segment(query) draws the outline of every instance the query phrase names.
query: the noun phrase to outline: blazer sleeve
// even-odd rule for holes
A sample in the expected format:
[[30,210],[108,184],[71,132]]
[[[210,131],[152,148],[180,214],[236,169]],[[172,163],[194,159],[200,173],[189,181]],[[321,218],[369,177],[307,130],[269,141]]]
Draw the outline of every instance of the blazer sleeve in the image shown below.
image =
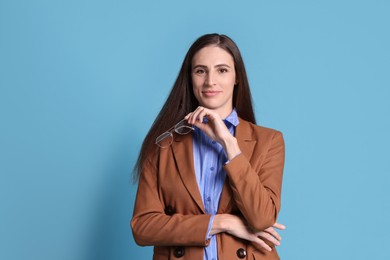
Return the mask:
[[134,209],[132,220],[130,222],[134,238],[137,244],[143,246],[172,246],[176,245],[187,246],[207,246],[210,241],[206,239],[209,222],[212,215],[198,214],[200,215],[187,215],[177,214],[169,215],[165,214],[163,203],[160,199],[158,184],[158,171],[155,163],[149,163],[140,176]]
[[[250,227],[257,231],[263,230],[273,225],[276,221],[278,213],[280,209],[280,202],[282,179],[284,164],[285,150],[283,137],[281,133],[273,130],[274,134],[271,135],[268,142],[262,143],[266,147],[256,147],[252,156],[252,166],[249,159],[242,153],[229,162],[229,164],[225,165],[225,170],[229,179],[229,183],[233,193],[233,197],[240,211]],[[259,160],[255,160],[261,156],[265,159]]]

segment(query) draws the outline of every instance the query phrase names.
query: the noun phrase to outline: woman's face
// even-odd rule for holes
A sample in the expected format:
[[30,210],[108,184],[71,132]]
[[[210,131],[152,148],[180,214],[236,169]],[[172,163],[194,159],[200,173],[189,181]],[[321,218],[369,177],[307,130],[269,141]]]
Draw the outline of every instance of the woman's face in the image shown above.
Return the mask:
[[233,108],[233,94],[234,86],[236,83],[236,76],[233,58],[228,52],[221,48],[213,45],[207,46],[199,50],[194,56],[192,60],[192,68],[191,73],[193,89],[194,94],[200,105],[217,112],[222,118],[226,118],[231,112]]

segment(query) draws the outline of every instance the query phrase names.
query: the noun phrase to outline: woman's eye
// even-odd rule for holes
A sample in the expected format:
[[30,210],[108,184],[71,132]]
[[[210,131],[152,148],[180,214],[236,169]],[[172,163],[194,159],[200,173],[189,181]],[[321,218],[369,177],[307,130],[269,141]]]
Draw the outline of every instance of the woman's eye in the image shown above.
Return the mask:
[[225,73],[229,71],[225,68],[222,68],[218,71],[221,73]]
[[196,70],[195,71],[196,74],[202,74],[206,72],[202,69],[198,69]]

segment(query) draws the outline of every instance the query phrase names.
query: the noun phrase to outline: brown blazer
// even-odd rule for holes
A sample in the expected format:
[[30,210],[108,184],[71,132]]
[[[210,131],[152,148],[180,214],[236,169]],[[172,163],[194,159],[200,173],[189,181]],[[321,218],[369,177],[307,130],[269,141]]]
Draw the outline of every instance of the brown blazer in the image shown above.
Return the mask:
[[[204,248],[209,242],[206,238],[210,215],[206,215],[196,180],[193,159],[192,134],[182,136],[176,134],[171,147],[159,150],[158,155],[150,159],[145,170],[141,173],[131,226],[136,243],[141,246],[154,245],[154,259],[178,259],[203,260]],[[284,142],[281,132],[252,124],[240,118],[236,131],[236,137],[242,153],[229,162],[224,168],[227,174],[222,192],[218,210],[218,214],[226,213],[239,215],[245,219],[250,227],[255,230],[263,230],[275,223],[280,209],[280,201],[282,178],[284,163]],[[218,256],[219,260],[240,259],[280,259],[274,247],[270,253],[256,247],[250,242],[235,237],[225,233],[218,233],[217,238]]]

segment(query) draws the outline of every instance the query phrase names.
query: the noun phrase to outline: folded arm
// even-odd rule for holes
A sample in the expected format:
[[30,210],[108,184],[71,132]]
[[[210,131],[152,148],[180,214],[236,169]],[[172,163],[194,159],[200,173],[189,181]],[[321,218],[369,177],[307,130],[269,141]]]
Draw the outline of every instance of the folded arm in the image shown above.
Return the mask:
[[245,220],[252,229],[256,231],[261,231],[273,225],[276,221],[278,213],[280,209],[280,199],[284,161],[284,141],[281,132],[275,132],[271,140],[267,143],[267,147],[263,153],[265,153],[262,163],[253,167],[247,157],[242,153],[235,157],[224,167],[228,177],[230,186],[233,192],[233,197],[237,205]]

